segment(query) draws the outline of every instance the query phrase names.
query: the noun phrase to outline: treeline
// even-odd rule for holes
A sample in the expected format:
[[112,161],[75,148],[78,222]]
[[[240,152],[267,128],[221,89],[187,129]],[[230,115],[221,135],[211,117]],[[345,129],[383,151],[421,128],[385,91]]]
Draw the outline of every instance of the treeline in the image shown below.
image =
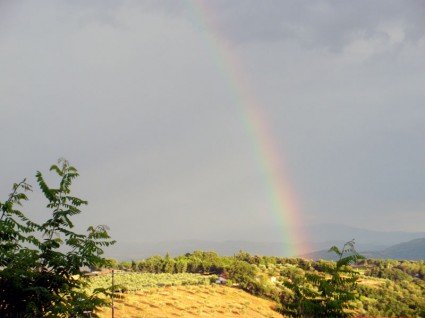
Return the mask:
[[[221,274],[233,266],[236,261],[242,261],[252,265],[271,267],[270,265],[283,265],[288,264],[296,266],[301,269],[307,271],[320,271],[323,267],[335,263],[331,261],[322,260],[316,261],[300,258],[285,258],[281,257],[252,255],[246,252],[241,251],[233,256],[219,256],[216,252],[194,251],[194,252],[172,258],[168,253],[164,256],[155,255],[145,259],[137,261],[136,260],[119,262],[114,259],[109,259],[109,268],[136,271],[150,273],[186,273]],[[408,280],[409,281],[415,280],[422,281],[425,279],[425,261],[392,260],[370,259],[361,259],[352,267],[362,269],[364,275],[379,278],[384,278],[396,281]]]
[[111,260],[112,267],[123,270],[129,270],[150,273],[193,273],[220,274],[233,263],[234,259],[233,257],[220,257],[216,252],[211,252],[195,251],[195,252],[176,257],[170,257],[167,253],[164,257],[156,255],[140,261],[122,262],[119,263],[114,260]]
[[164,257],[157,255],[138,261],[129,261],[119,262],[113,259],[109,259],[110,268],[151,273],[190,273],[215,274],[220,275],[232,268],[238,262],[243,262],[252,265],[261,265],[274,264],[286,260],[282,258],[263,256],[253,256],[248,253],[242,251],[233,256],[220,256],[215,252],[196,251],[175,257],[170,257],[168,253]]

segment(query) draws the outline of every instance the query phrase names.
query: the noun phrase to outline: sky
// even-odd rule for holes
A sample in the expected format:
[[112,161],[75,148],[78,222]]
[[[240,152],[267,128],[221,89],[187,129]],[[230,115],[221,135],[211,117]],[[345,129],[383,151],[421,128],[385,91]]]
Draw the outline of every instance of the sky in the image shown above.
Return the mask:
[[[269,133],[269,141],[298,207],[296,216],[300,225],[336,223],[377,230],[424,231],[425,224],[425,3],[421,1],[281,1],[212,1],[0,1],[0,88],[1,200],[6,200],[11,184],[25,177],[35,186],[34,174],[38,169],[48,175],[48,167],[64,156],[81,174],[74,187],[76,194],[88,200],[89,204],[77,221],[82,224],[108,224],[114,238],[123,241],[152,241],[194,239],[214,240],[247,239],[257,241],[276,240],[280,235],[275,212],[271,211],[267,173],[259,161],[268,161],[243,114],[249,107],[238,99],[238,81],[245,83],[248,96],[257,101],[257,108]],[[37,221],[48,216],[39,191],[30,194],[31,202],[22,209]],[[223,52],[234,59],[223,63]],[[235,75],[236,64],[241,73]]]

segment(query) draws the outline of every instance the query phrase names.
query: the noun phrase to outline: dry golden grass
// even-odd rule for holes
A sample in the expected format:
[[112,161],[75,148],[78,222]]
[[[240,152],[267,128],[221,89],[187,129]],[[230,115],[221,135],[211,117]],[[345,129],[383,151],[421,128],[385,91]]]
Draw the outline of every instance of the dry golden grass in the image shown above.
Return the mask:
[[[156,288],[147,291],[143,291],[133,294],[124,294],[121,299],[115,299],[115,318],[166,318],[177,317],[181,318],[210,317],[222,317],[233,318],[237,317],[264,318],[281,318],[282,316],[273,310],[274,304],[273,302],[253,296],[241,290],[224,286],[214,285],[209,286],[187,286]],[[111,317],[111,308],[105,308],[100,313],[101,318],[107,318]]]

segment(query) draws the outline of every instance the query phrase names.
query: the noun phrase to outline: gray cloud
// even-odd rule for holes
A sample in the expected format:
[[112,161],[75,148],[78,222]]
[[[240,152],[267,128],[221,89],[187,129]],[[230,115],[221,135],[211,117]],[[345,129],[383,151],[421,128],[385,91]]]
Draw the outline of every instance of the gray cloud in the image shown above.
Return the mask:
[[260,42],[290,40],[311,48],[318,47],[323,47],[333,50],[339,50],[357,38],[394,40],[398,36],[397,32],[403,33],[403,41],[417,41],[424,37],[425,23],[423,17],[425,10],[425,4],[421,1],[409,1],[405,2],[393,1],[340,1],[336,2],[326,1],[277,1],[260,2],[253,0],[247,1],[224,1],[204,2],[204,6],[208,8],[208,12],[213,12],[214,18],[222,33],[235,42]]
[[[252,229],[274,227],[275,220],[270,213],[267,188],[233,92],[226,82],[205,39],[206,32],[195,23],[191,7],[175,2],[74,2],[17,2],[1,5],[0,57],[1,63],[0,88],[1,121],[0,132],[2,177],[0,191],[5,195],[10,184],[41,169],[45,169],[58,157],[65,156],[80,169],[82,176],[75,189],[91,202],[83,221],[109,224],[118,240],[151,240],[193,238],[211,239],[255,238]],[[423,90],[425,42],[422,2],[285,2],[216,1],[206,3],[222,37],[240,60],[277,141],[277,149],[286,160],[290,177],[299,198],[305,220],[314,223],[337,221],[370,228],[418,230],[425,226],[424,176],[425,94]],[[42,204],[37,193],[37,208],[31,212],[38,219]]]

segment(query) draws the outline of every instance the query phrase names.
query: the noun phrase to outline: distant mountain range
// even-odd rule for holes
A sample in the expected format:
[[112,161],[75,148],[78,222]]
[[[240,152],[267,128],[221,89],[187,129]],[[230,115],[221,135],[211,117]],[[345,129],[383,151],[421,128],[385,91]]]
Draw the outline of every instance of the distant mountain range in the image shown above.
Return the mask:
[[380,252],[372,254],[374,258],[388,258],[395,259],[418,260],[425,260],[425,238],[421,238],[406,242],[400,243],[387,248]]
[[[425,260],[425,238],[416,239],[394,245],[379,251],[362,251],[359,253],[368,258],[395,259],[414,260]],[[336,258],[334,253],[331,253],[326,250],[320,250],[305,255],[302,257],[314,259],[320,259],[335,260]]]
[[339,246],[354,238],[356,242],[356,246],[358,250],[382,250],[393,245],[415,239],[425,237],[425,232],[384,231],[378,231],[359,228],[337,224],[324,224],[308,227],[306,227],[305,230],[309,237],[310,242],[305,245],[310,246],[311,250],[327,249],[332,245],[337,245]]
[[[325,224],[318,226],[307,227],[303,230],[308,234],[309,240],[303,244],[309,248],[305,257],[328,259],[330,255],[325,252],[333,245],[341,246],[346,242],[354,238],[356,242],[356,248],[360,251],[366,251],[367,256],[387,258],[424,259],[425,249],[424,245],[425,232],[376,231],[335,224]],[[184,254],[196,250],[215,251],[221,255],[232,255],[241,250],[257,255],[294,256],[285,253],[290,245],[272,240],[268,241],[256,241],[262,238],[272,239],[273,237],[266,234],[264,229],[259,230],[252,234],[253,241],[241,239],[216,241],[210,240],[186,240],[155,242],[119,242],[106,250],[106,256],[121,260],[142,259],[154,255],[164,255],[168,253],[173,256]]]

